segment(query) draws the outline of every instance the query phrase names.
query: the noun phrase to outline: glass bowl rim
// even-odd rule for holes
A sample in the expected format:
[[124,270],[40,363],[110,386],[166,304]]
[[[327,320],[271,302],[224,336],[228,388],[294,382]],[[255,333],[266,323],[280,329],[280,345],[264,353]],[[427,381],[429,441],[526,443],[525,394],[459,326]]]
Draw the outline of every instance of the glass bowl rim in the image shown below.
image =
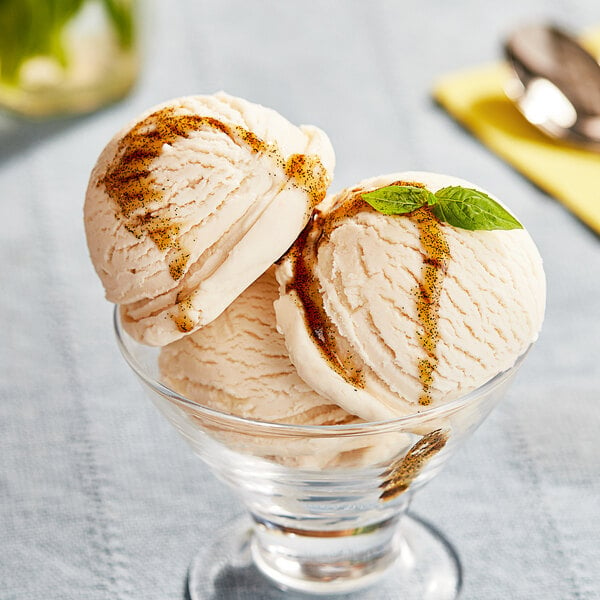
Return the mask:
[[466,404],[475,403],[482,397],[486,396],[506,382],[520,367],[533,344],[522,353],[511,367],[501,372],[474,390],[443,404],[419,412],[384,420],[342,425],[302,425],[264,421],[234,415],[205,406],[178,393],[163,383],[148,375],[128,347],[127,338],[133,343],[143,346],[126,332],[121,322],[119,306],[115,305],[113,312],[113,323],[118,347],[126,362],[141,381],[153,391],[174,401],[192,408],[210,420],[224,421],[236,428],[240,426],[257,428],[261,430],[267,430],[270,435],[320,437],[347,435],[367,435],[397,430],[408,431],[416,428],[424,422],[446,416],[461,409]]

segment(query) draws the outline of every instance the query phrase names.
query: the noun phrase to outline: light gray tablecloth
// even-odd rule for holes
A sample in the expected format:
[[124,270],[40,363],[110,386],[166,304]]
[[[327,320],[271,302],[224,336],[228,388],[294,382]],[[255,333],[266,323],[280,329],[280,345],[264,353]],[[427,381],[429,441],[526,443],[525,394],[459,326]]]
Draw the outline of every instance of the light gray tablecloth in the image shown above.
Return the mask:
[[[456,545],[465,569],[464,599],[589,600],[600,597],[600,240],[557,202],[541,192],[467,134],[430,100],[430,89],[437,76],[498,57],[502,38],[513,26],[543,18],[580,29],[600,21],[597,0],[413,1],[179,1],[155,3],[147,37],[147,59],[141,84],[125,102],[85,118],[34,125],[3,123],[0,145],[0,599],[157,600],[184,598],[185,571],[194,551],[242,509],[238,502],[208,471],[146,399],[119,356],[111,329],[111,312],[88,258],[80,214],[89,171],[108,137],[140,111],[172,96],[226,90],[277,109],[293,122],[318,124],[329,133],[338,154],[334,190],[374,174],[407,169],[433,170],[457,175],[485,186],[516,209],[540,247],[548,276],[548,306],[544,332],[505,400],[445,470],[415,501],[414,511],[437,525]],[[253,598],[239,590],[221,598]]]

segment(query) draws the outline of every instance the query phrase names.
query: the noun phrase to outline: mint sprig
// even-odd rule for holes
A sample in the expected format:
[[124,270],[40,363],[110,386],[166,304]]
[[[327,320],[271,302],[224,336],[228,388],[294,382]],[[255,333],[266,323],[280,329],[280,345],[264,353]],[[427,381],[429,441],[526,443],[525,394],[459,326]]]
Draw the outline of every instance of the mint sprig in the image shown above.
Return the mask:
[[451,186],[443,188],[434,193],[425,188],[409,185],[391,185],[362,194],[362,198],[377,211],[387,215],[397,215],[410,213],[426,205],[440,221],[446,222],[455,227],[470,230],[506,230],[523,228],[522,224],[496,201],[481,191],[460,186]]
[[388,215],[403,214],[411,212],[425,205],[430,203],[431,192],[425,188],[407,185],[405,186],[394,185],[385,187],[363,194],[362,197],[377,211]]

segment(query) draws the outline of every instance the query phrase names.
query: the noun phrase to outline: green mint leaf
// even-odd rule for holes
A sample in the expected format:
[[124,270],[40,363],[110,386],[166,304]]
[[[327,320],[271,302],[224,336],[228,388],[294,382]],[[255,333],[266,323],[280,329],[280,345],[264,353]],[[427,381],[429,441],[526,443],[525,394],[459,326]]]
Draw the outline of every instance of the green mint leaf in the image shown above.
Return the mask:
[[431,210],[438,219],[456,227],[469,230],[497,230],[522,229],[522,224],[497,202],[484,193],[477,190],[458,186],[451,186],[438,190],[435,194],[436,202],[431,206]]
[[415,186],[409,186],[392,185],[384,187],[362,194],[362,198],[376,210],[381,213],[388,215],[395,215],[409,213],[434,201],[433,194],[424,188]]

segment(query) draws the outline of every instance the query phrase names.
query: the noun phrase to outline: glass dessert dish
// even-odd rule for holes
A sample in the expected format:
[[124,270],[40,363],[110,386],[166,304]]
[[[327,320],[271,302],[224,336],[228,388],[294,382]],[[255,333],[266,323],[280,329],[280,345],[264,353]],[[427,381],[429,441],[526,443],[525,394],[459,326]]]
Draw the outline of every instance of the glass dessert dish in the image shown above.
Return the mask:
[[236,590],[244,590],[252,597],[267,599],[301,597],[305,594],[381,600],[389,598],[446,600],[457,597],[461,586],[461,565],[452,547],[436,529],[407,512],[414,494],[436,475],[470,433],[474,431],[496,405],[524,358],[473,392],[444,405],[409,416],[383,422],[328,426],[286,425],[245,419],[213,410],[184,397],[160,383],[158,363],[159,348],[138,344],[122,329],[117,308],[114,321],[118,344],[126,361],[138,377],[150,398],[218,477],[233,489],[247,509],[248,515],[233,522],[208,543],[191,564],[189,575],[190,599],[237,597]]

